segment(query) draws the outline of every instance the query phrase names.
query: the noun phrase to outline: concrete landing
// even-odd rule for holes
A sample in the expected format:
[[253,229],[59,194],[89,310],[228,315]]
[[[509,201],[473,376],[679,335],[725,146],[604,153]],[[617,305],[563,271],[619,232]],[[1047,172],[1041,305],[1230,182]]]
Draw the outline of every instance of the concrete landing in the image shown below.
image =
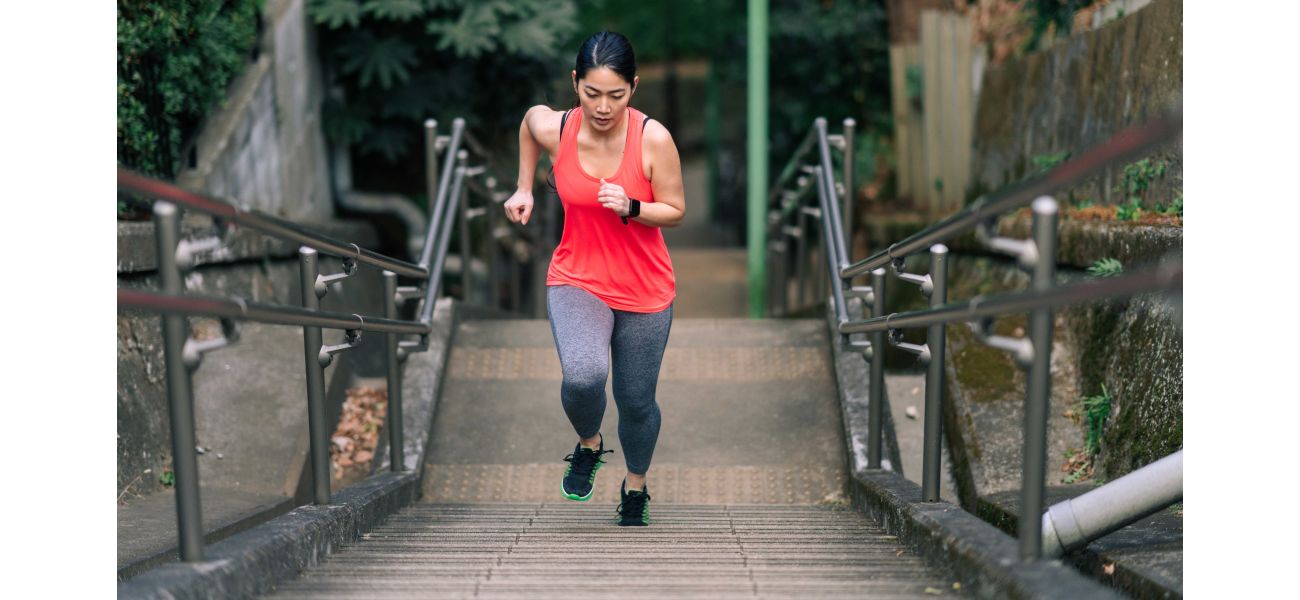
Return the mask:
[[[842,493],[846,472],[836,387],[830,371],[825,326],[821,320],[764,321],[675,318],[657,388],[663,422],[648,481],[655,502],[710,503],[815,503]],[[425,500],[440,502],[539,502],[560,500],[560,479],[577,438],[560,403],[561,370],[548,322],[542,320],[468,321],[459,325],[436,418],[423,491]],[[597,502],[614,503],[625,469],[617,432],[617,407],[609,390],[603,431],[610,454],[597,478]]]
[[[117,509],[117,559],[118,579],[123,580],[160,564],[179,559],[175,493],[172,489],[119,505]],[[293,509],[293,498],[268,494],[260,494],[209,486],[200,486],[205,544],[211,544]]]
[[615,526],[612,507],[567,503],[484,505],[419,504],[405,509],[296,580],[279,585],[273,598],[401,598],[405,597],[474,598],[924,598],[964,596],[961,587],[911,553],[874,523],[847,507],[651,504],[651,527],[629,528]]
[[[1135,598],[1145,599],[1164,598],[1181,598],[1183,594],[1183,518],[1166,509],[1099,539],[1062,559],[1099,581],[1117,588]],[[980,517],[1013,535],[1016,530],[1020,503],[1019,490],[986,495],[980,499]],[[1045,499],[1048,506],[1080,495],[1094,489],[1094,484],[1088,483],[1063,486],[1047,486]]]

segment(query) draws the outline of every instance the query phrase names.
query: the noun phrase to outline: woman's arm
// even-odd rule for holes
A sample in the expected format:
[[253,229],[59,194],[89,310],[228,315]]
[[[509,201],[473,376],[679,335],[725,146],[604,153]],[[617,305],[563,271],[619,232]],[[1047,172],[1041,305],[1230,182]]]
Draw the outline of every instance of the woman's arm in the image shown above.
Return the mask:
[[553,159],[559,143],[559,122],[562,114],[543,105],[537,105],[528,110],[521,122],[519,134],[519,166],[516,191],[504,205],[508,218],[513,222],[527,224],[533,208],[533,188],[536,168],[541,151],[545,150]]
[[[668,130],[660,123],[652,120],[646,125],[643,135],[643,169],[651,183],[655,201],[651,203],[641,203],[639,215],[632,218],[648,226],[664,227],[675,227],[683,221],[685,210],[685,199],[679,154]],[[599,200],[620,215],[626,215],[629,208],[624,191],[618,186],[606,183],[602,187]]]

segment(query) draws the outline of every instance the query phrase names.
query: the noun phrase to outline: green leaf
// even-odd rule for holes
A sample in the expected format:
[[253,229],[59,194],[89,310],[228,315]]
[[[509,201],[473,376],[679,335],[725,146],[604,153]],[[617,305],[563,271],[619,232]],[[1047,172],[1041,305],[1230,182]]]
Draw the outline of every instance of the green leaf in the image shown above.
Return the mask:
[[368,0],[364,8],[365,12],[377,18],[405,22],[424,14],[425,8],[420,0]]
[[325,24],[332,29],[338,29],[344,25],[355,27],[359,25],[363,10],[359,0],[311,0],[307,8],[308,12],[317,24]]
[[345,57],[342,68],[345,73],[359,73],[361,88],[369,87],[376,76],[382,89],[390,89],[395,80],[405,82],[411,77],[408,68],[418,65],[414,46],[399,37],[388,37],[377,41],[369,31],[359,31],[354,35],[350,36],[339,49]]
[[1107,257],[1096,261],[1088,268],[1088,273],[1096,277],[1110,277],[1122,274],[1123,270],[1122,264],[1116,259]]
[[465,8],[457,21],[430,21],[425,30],[438,38],[438,50],[453,49],[456,55],[463,58],[475,58],[484,53],[494,51],[497,45],[496,37],[500,34],[500,23],[493,4],[474,4]]

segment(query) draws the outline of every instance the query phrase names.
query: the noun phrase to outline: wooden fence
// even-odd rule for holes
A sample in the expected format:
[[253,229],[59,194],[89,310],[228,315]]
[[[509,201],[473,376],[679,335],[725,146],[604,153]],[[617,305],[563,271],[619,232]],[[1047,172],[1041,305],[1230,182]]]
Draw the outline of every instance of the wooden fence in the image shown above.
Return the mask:
[[977,95],[973,72],[977,49],[972,47],[972,26],[969,18],[955,13],[926,9],[921,16],[919,43],[890,45],[892,99],[897,157],[899,197],[912,199],[915,208],[930,217],[940,217],[961,209],[971,180],[971,140]]

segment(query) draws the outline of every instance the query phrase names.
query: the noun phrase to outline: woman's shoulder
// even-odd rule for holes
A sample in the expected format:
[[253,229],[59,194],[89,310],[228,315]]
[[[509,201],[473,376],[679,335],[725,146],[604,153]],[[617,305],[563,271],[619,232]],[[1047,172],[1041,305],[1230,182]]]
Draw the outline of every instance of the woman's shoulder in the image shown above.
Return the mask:
[[545,145],[549,151],[554,152],[555,147],[559,144],[560,138],[561,122],[567,111],[561,110],[555,110],[545,105],[537,105],[530,108],[525,114],[525,121],[534,138]]

